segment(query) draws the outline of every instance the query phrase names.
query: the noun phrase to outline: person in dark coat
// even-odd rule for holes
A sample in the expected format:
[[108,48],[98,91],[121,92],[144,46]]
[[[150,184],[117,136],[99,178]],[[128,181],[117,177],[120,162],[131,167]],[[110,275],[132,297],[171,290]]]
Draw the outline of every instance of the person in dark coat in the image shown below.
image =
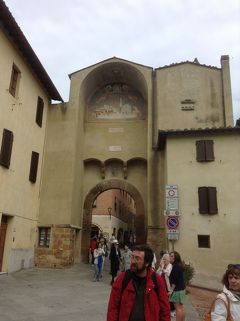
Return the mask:
[[176,320],[181,321],[185,321],[185,312],[184,305],[186,297],[185,287],[184,274],[184,270],[183,265],[180,254],[178,252],[174,251],[170,253],[170,261],[172,264],[172,270],[169,278],[171,286],[171,290],[169,291],[170,297],[170,302],[173,302],[174,304],[175,309],[176,313]]
[[111,249],[109,257],[111,270],[110,271],[112,277],[111,284],[112,285],[119,269],[120,261],[121,257],[121,253],[118,247],[118,241],[113,239]]

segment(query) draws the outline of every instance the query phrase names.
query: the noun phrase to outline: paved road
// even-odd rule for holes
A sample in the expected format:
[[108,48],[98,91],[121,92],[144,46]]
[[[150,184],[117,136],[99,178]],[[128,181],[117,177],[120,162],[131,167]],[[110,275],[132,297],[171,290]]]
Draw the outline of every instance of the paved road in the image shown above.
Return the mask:
[[[0,321],[98,321],[105,321],[107,305],[110,292],[110,278],[107,265],[101,282],[92,282],[92,267],[87,264],[79,264],[70,268],[54,270],[34,268],[13,273],[0,275]],[[186,306],[187,312],[187,321],[200,321],[197,312],[188,299]]]

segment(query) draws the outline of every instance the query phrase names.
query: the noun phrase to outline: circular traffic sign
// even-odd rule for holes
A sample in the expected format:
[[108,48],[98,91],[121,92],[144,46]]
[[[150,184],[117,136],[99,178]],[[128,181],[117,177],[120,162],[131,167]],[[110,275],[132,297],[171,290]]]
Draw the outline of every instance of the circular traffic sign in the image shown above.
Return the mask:
[[179,225],[179,221],[178,217],[168,217],[166,221],[167,227],[170,229],[176,229]]
[[171,188],[168,192],[168,194],[170,197],[174,197],[175,195],[175,191],[172,189]]

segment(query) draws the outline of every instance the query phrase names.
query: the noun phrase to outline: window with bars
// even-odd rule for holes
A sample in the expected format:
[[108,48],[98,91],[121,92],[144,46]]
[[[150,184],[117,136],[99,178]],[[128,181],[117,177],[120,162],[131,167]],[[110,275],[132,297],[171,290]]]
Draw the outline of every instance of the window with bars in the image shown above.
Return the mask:
[[199,212],[202,214],[216,214],[218,213],[217,200],[217,192],[216,187],[208,187],[204,186],[198,188],[199,204]]
[[38,167],[39,153],[38,153],[34,151],[32,151],[31,160],[29,176],[29,180],[33,183],[35,183],[36,182]]
[[37,106],[36,114],[36,118],[35,120],[39,127],[42,127],[43,112],[44,108],[44,103],[42,98],[40,97],[38,97]]
[[205,162],[214,161],[215,157],[214,156],[214,147],[213,149],[214,144],[213,140],[198,140],[200,141],[196,141],[196,158],[198,162]]
[[198,235],[198,247],[201,248],[210,248],[210,236],[208,235]]
[[4,129],[3,132],[1,149],[0,156],[0,165],[5,166],[3,167],[9,168],[10,166],[11,157],[13,140],[13,132],[7,129]]
[[18,68],[14,63],[12,67],[12,72],[11,77],[9,89],[10,94],[14,97],[16,96],[17,89],[19,85],[20,74],[21,74],[19,69]]
[[51,228],[47,227],[39,227],[39,241],[38,246],[43,247],[49,247],[50,241],[51,232]]

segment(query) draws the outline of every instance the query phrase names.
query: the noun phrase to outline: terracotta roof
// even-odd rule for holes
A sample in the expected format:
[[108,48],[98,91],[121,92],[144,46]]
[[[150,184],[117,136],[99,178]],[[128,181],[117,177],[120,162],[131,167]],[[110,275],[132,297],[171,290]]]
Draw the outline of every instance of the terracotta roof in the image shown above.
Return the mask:
[[196,136],[204,134],[209,134],[230,133],[239,133],[240,135],[240,127],[238,126],[234,127],[228,126],[230,127],[221,127],[201,128],[181,129],[180,129],[158,130],[158,140],[156,149],[159,150],[163,150],[165,149],[166,141],[167,136]]
[[46,71],[39,60],[20,28],[11,13],[3,0],[0,0],[0,26],[7,35],[11,42],[13,42],[17,48],[19,52],[24,58],[26,62],[30,67],[32,71],[36,76],[39,80],[45,89],[50,99],[58,101],[63,101],[63,100],[50,78]]

